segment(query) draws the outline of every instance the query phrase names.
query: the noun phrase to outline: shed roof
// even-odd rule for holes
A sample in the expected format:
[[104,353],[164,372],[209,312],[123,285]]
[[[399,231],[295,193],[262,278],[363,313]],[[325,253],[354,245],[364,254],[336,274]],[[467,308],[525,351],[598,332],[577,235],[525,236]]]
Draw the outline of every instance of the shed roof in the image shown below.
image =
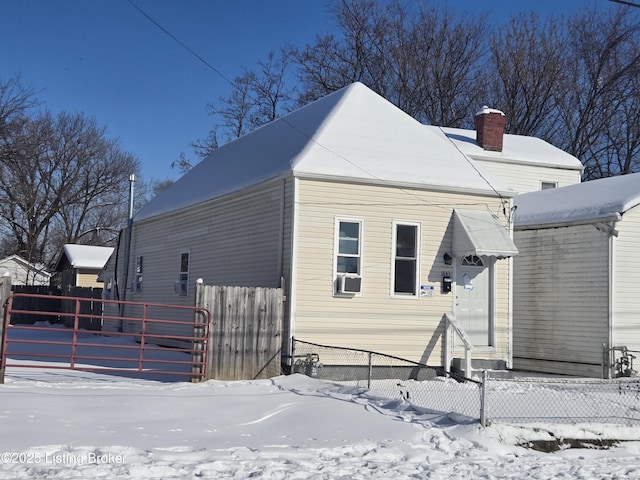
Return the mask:
[[503,140],[503,150],[498,152],[483,149],[476,141],[476,130],[431,126],[426,127],[435,132],[439,131],[452,141],[462,152],[474,159],[497,162],[526,164],[574,170],[582,172],[584,168],[580,160],[572,155],[537,137],[509,134],[505,134]]
[[115,249],[107,247],[72,244],[65,244],[57,263],[56,270],[58,269],[61,261],[65,256],[73,268],[82,268],[99,269],[104,266]]
[[362,84],[354,83],[289,114],[219,148],[141,209],[133,218],[138,221],[186,208],[263,182],[291,172],[298,177],[333,179],[400,186],[472,192],[495,195],[496,190],[508,197],[515,193],[506,183],[477,165],[446,138],[431,130]]
[[515,228],[530,226],[564,224],[619,219],[624,212],[640,204],[640,173],[631,174],[594,180],[555,189],[549,189],[517,195],[514,199],[515,212],[514,219]]
[[497,217],[489,211],[477,210],[468,210],[454,209],[453,244],[453,255],[457,257],[463,257],[468,255],[493,256],[500,258],[505,258],[517,255],[519,251],[512,240],[506,227],[502,225]]

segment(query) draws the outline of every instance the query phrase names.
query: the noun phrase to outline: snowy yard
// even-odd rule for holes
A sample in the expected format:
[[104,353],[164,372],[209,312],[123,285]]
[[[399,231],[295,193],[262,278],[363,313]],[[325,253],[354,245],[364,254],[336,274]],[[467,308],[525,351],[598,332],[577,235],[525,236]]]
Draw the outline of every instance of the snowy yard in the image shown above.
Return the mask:
[[[484,429],[477,423],[459,415],[417,409],[401,398],[392,399],[360,387],[339,385],[298,375],[263,380],[231,382],[211,381],[198,384],[183,382],[168,383],[88,372],[8,367],[5,385],[0,385],[2,404],[0,408],[0,479],[47,478],[133,478],[138,479],[239,478],[289,479],[488,478],[640,478],[640,430],[636,427],[619,427],[593,423],[571,425],[540,422],[529,425],[493,424]],[[567,448],[554,453],[542,453],[522,446],[533,440],[553,441],[559,438],[595,440],[625,440],[608,449]],[[442,380],[442,389],[469,388]]]

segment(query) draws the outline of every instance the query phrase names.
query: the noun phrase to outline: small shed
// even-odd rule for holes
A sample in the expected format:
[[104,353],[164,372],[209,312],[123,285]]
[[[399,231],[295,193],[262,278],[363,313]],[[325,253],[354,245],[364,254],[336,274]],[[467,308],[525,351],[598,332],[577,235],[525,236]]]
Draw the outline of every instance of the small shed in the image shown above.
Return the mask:
[[74,244],[65,244],[56,262],[54,272],[51,279],[51,285],[58,288],[64,295],[73,287],[91,287],[102,288],[102,284],[98,280],[98,275],[106,264],[114,249],[110,247],[106,247]]
[[638,280],[640,273],[640,173],[627,175],[590,181],[562,188],[518,195],[514,198],[515,214],[514,239],[520,253],[514,260],[514,368],[563,374],[597,377],[613,375],[614,354],[624,347],[640,352],[640,302],[638,294]]

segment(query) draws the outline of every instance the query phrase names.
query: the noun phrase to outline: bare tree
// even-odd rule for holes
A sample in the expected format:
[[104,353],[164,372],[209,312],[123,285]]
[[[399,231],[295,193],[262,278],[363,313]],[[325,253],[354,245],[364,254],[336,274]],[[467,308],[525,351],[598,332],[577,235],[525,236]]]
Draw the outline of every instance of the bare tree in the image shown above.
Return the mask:
[[518,16],[511,20],[506,28],[497,30],[491,41],[489,69],[487,76],[492,79],[488,96],[489,104],[500,107],[505,113],[507,120],[507,130],[511,133],[523,135],[535,135],[549,140],[560,126],[556,106],[556,92],[567,83],[565,64],[566,50],[563,46],[566,39],[562,23],[558,18],[550,17],[542,22],[535,14]]
[[495,25],[485,16],[472,17],[429,1],[417,2],[362,0],[333,0],[332,8],[338,32],[316,37],[314,43],[294,52],[295,65],[291,65],[289,54],[278,60],[271,54],[258,72],[247,70],[234,80],[234,92],[208,108],[223,121],[212,131],[209,140],[198,145],[203,155],[218,147],[218,138],[224,141],[235,138],[288,111],[293,90],[283,85],[290,67],[295,67],[298,80],[297,106],[303,105],[359,80],[420,121],[437,125],[473,128],[473,113],[485,103],[503,110],[508,116],[507,132],[541,137],[579,158],[585,166],[585,179],[629,173],[640,169],[640,84],[640,19],[632,9],[613,5],[594,6],[568,18],[558,16],[541,19],[533,14],[514,17],[507,25]]
[[327,35],[317,38],[315,43],[298,53],[299,75],[302,85],[300,103],[305,103],[357,81],[362,82],[419,120],[443,126],[460,126],[469,119],[469,111],[476,108],[484,88],[484,79],[477,73],[485,60],[485,17],[468,17],[428,4],[409,4],[396,0],[386,3],[369,0],[342,0],[334,3],[334,13],[341,36]]
[[34,90],[23,86],[19,77],[14,77],[7,80],[0,79],[0,137],[10,134],[12,124],[26,115],[27,111],[37,105],[37,101],[34,96]]
[[[287,86],[287,78],[293,53],[289,47],[283,47],[278,55],[272,52],[268,55],[267,60],[258,62],[258,70],[254,71],[245,68],[243,74],[233,79],[231,93],[225,97],[221,97],[217,103],[210,102],[207,106],[209,114],[219,119],[219,123],[211,130],[207,138],[196,141],[192,145],[196,154],[202,159],[219,147],[218,132],[222,132],[223,139],[227,141],[237,138],[264,124],[269,122],[290,111],[293,107],[293,89]],[[188,170],[193,164],[182,154],[180,159],[171,165],[183,171]]]
[[131,154],[121,151],[117,143],[106,138],[104,128],[98,127],[95,121],[80,114],[59,113],[56,117],[47,111],[30,118],[24,118],[12,135],[5,136],[0,147],[0,217],[5,224],[1,234],[12,240],[4,242],[14,246],[16,252],[31,262],[50,263],[64,243],[85,243],[102,244],[109,243],[126,219],[128,182],[129,174],[139,169],[138,161]]
[[[559,134],[554,137],[554,143],[581,159],[585,166],[585,178],[596,178],[629,172],[610,169],[612,155],[618,147],[611,144],[612,121],[620,119],[620,114],[633,103],[639,101],[640,92],[629,89],[640,72],[640,51],[637,46],[640,41],[640,22],[629,8],[618,8],[606,11],[594,8],[572,17],[568,22],[567,51],[565,58],[568,74],[567,81],[557,92],[557,103],[562,124]],[[630,125],[630,135],[635,126]]]

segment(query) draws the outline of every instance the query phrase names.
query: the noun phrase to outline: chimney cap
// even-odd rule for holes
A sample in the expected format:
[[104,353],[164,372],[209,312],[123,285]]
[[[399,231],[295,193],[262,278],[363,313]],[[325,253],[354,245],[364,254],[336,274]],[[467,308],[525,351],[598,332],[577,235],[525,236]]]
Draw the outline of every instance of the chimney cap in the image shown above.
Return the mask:
[[485,105],[476,113],[476,116],[480,115],[489,114],[493,113],[498,114],[505,116],[504,112],[501,111],[496,109],[491,108]]

